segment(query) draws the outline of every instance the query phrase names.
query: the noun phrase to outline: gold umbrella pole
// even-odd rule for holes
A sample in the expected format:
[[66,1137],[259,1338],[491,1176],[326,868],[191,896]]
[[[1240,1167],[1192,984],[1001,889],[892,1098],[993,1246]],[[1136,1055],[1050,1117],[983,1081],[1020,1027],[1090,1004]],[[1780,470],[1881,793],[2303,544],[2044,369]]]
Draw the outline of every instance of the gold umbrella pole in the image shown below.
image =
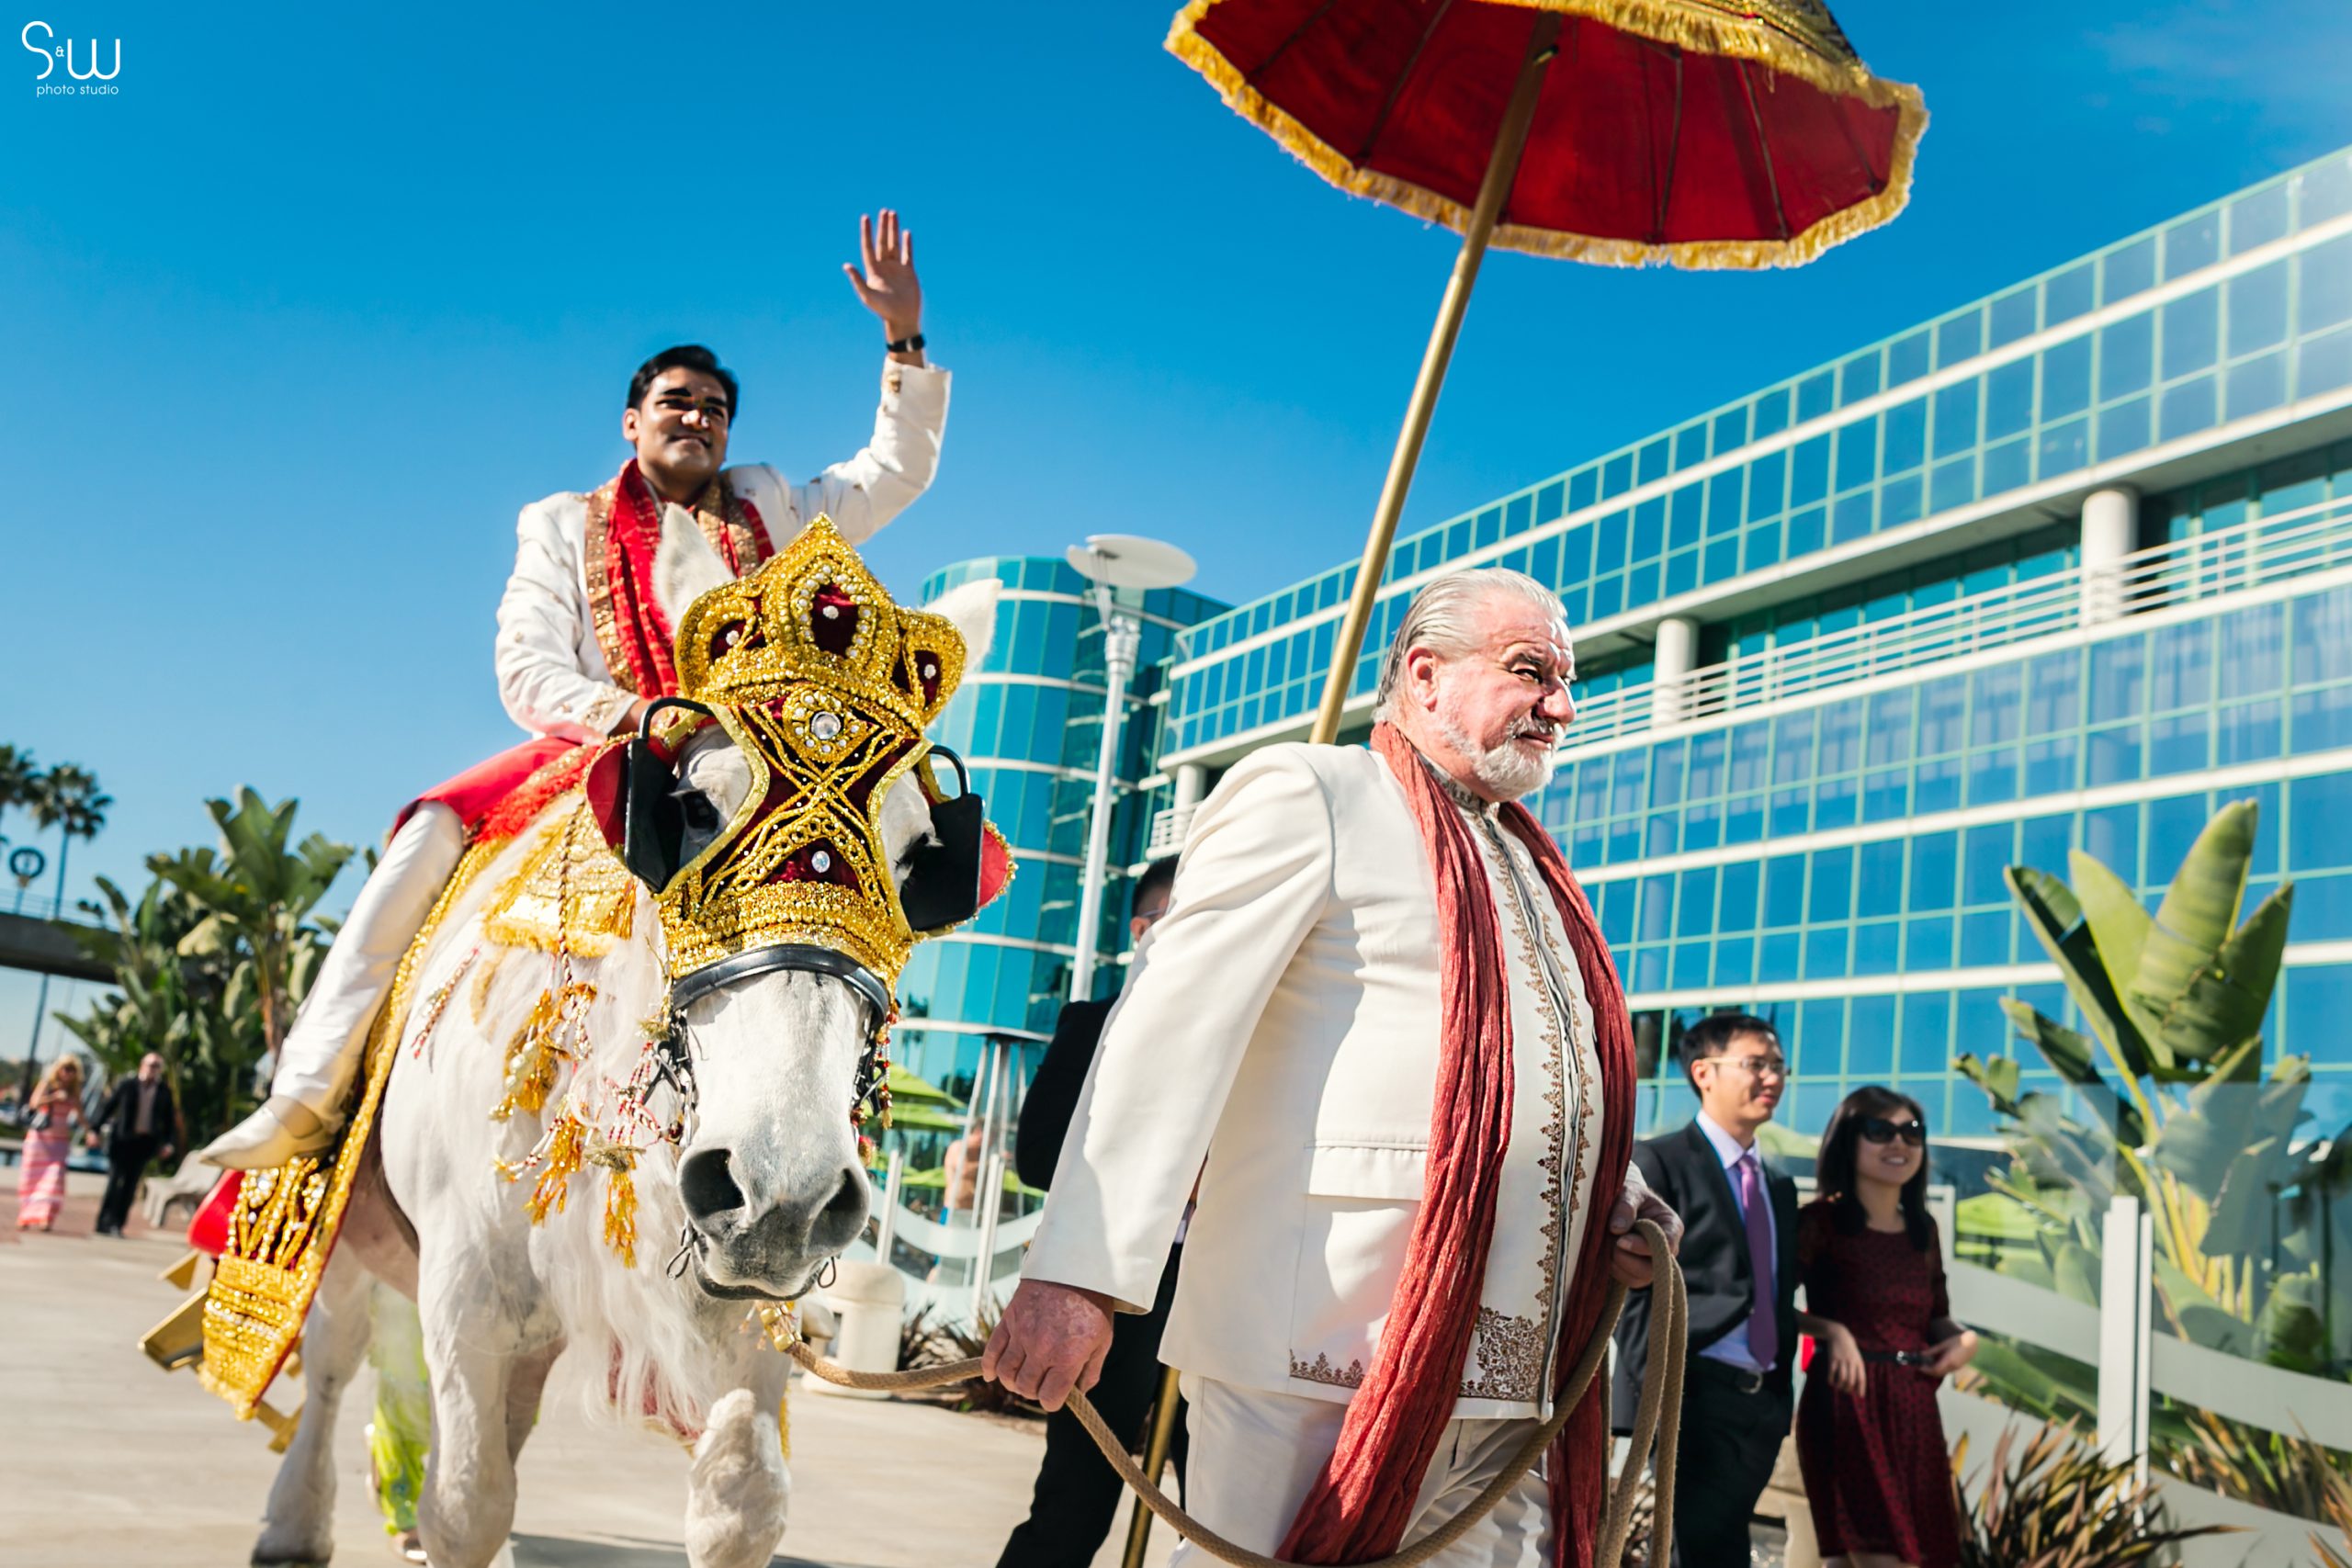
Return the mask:
[[[1180,1404],[1177,1369],[1169,1366],[1164,1369],[1156,1401],[1152,1427],[1145,1455],[1145,1473],[1154,1485],[1159,1484],[1171,1446],[1175,1417]],[[1141,1568],[1153,1515],[1139,1497],[1135,1501],[1122,1568]]]
[[1538,12],[1524,58],[1484,176],[1414,389],[1375,512],[1358,579],[1339,633],[1311,739],[1317,744],[1334,741],[1380,581],[1468,302],[1491,234],[1514,180],[1528,136],[1544,69],[1557,51],[1558,12]]

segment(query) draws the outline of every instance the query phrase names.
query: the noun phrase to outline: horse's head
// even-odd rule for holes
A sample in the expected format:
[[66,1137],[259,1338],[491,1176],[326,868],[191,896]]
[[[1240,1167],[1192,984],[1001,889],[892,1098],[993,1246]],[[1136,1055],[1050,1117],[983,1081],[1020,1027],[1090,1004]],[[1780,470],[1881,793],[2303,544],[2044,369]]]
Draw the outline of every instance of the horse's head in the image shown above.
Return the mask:
[[638,740],[607,769],[607,823],[632,870],[656,891],[672,982],[670,1019],[693,1106],[677,1171],[698,1285],[718,1296],[795,1297],[864,1230],[870,1204],[853,1113],[876,1089],[896,977],[915,941],[976,911],[985,872],[1001,883],[1004,855],[970,795],[949,796],[921,733],[988,642],[998,592],[994,581],[967,584],[925,614],[899,611],[822,520],[759,572],[735,582],[696,536],[663,543],[656,590],[678,631],[680,685],[701,721],[683,741]]

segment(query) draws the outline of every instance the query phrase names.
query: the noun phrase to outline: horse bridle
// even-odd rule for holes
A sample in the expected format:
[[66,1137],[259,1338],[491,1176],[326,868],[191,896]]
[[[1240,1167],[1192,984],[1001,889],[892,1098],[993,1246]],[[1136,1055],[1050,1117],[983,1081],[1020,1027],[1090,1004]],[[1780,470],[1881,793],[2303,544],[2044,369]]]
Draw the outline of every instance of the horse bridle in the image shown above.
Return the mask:
[[666,1079],[687,1110],[697,1101],[691,1059],[686,1044],[685,1013],[694,1002],[735,984],[774,973],[795,971],[829,976],[844,982],[866,1007],[868,1026],[850,1102],[852,1113],[871,1100],[883,1079],[882,1049],[896,1006],[890,988],[870,969],[835,950],[806,943],[777,943],[749,949],[703,966],[672,981],[663,1015],[663,1034],[654,1043],[657,1078]]

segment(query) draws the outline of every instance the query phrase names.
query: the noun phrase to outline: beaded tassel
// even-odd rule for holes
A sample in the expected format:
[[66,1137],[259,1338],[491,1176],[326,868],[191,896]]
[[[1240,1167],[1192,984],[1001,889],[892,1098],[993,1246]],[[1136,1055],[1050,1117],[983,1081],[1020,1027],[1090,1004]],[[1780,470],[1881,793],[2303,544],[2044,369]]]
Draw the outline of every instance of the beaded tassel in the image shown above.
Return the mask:
[[638,1201],[631,1168],[635,1158],[633,1151],[610,1146],[599,1154],[599,1161],[607,1167],[603,1230],[605,1243],[614,1250],[626,1269],[633,1269],[636,1266],[637,1216]]

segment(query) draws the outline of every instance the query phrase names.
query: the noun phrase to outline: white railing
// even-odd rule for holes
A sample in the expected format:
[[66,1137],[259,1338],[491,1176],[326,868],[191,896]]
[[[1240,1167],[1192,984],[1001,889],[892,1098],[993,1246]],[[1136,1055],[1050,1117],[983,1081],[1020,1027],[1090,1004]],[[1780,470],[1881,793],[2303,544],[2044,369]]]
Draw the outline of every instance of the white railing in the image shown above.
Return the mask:
[[1703,720],[1879,675],[2015,644],[2143,612],[2194,602],[2352,563],[2352,498],[2340,498],[2132,553],[2113,568],[2088,571],[2079,567],[1727,660],[1664,684],[1653,682],[1621,687],[1581,703],[1567,744],[1589,745],[1671,723]]

